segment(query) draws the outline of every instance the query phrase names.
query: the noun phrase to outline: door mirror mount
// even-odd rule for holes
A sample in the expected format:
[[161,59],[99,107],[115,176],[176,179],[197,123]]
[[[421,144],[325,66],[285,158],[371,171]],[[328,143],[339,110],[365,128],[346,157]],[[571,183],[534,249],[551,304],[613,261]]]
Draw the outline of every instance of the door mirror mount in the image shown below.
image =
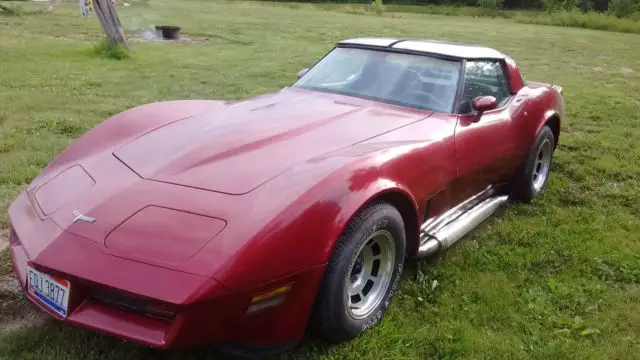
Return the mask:
[[309,68],[305,68],[301,70],[297,73],[297,78],[299,79],[303,76],[308,72]]

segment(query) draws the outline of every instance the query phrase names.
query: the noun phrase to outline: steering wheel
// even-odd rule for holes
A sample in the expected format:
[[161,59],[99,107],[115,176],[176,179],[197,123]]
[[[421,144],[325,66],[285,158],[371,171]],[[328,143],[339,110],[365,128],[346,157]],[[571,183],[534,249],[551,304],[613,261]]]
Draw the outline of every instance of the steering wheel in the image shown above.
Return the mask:
[[496,96],[495,91],[488,85],[479,82],[473,81],[468,81],[465,87],[465,98],[471,99],[477,96],[482,96],[487,95]]
[[421,90],[414,90],[407,93],[406,92],[406,96],[418,100],[419,103],[423,103],[426,98],[426,102],[432,104],[436,104],[439,109],[443,109],[447,106],[443,102],[432,94]]

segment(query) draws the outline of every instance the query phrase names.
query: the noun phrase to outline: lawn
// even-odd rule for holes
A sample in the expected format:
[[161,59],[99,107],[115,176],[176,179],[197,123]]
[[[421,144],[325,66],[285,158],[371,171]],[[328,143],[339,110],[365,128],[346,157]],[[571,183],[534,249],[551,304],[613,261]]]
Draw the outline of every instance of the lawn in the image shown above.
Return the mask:
[[[242,98],[278,89],[292,83],[298,70],[313,63],[339,39],[360,36],[417,37],[486,44],[512,55],[528,79],[561,84],[566,98],[566,116],[550,182],[543,196],[530,205],[509,206],[437,261],[414,263],[407,268],[388,314],[380,324],[352,342],[332,347],[308,338],[296,350],[282,355],[282,359],[640,359],[640,55],[640,36],[580,29],[518,24],[507,20],[414,14],[356,15],[302,6],[298,8],[249,2],[155,0],[118,9],[130,36],[137,30],[161,23],[182,25],[190,43],[166,44],[132,41],[133,57],[120,61],[98,57],[93,50],[101,35],[97,18],[81,18],[75,2],[60,4],[53,13],[0,17],[0,209],[0,235],[10,227],[6,209],[28,182],[62,149],[92,126],[111,115],[135,105],[159,100],[189,98]],[[192,359],[215,358],[213,348],[160,352],[49,321],[27,328],[18,326],[0,331],[0,359]],[[0,323],[30,310],[26,301],[0,286]],[[0,253],[0,276],[10,274],[8,251]]]

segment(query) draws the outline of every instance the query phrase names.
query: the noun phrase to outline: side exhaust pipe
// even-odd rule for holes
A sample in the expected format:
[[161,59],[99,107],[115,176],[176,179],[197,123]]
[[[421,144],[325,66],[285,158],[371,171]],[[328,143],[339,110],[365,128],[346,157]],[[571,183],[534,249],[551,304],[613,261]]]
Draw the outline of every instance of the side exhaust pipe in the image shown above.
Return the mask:
[[425,257],[448,248],[488,218],[502,205],[508,201],[508,195],[491,197],[479,203],[449,222],[436,229],[424,233],[418,252],[418,257]]

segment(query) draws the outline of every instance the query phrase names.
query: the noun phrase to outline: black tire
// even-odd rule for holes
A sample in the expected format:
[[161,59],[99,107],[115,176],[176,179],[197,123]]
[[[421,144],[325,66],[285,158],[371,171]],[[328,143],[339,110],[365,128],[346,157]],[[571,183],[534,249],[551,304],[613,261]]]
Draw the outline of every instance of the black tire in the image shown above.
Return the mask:
[[[550,174],[552,157],[555,150],[555,140],[553,132],[546,124],[540,131],[523,164],[511,184],[511,196],[514,200],[522,202],[530,202],[541,194],[548,180]],[[535,180],[535,173],[539,168],[539,157],[543,147],[550,147],[550,151],[548,161],[548,168],[542,181]]]
[[[386,202],[379,202],[366,207],[353,218],[336,244],[319,289],[311,319],[311,330],[316,336],[330,343],[338,343],[351,339],[377,323],[382,317],[389,305],[398,283],[404,262],[406,237],[402,217],[396,208]],[[360,253],[367,245],[375,249],[375,242],[381,235],[383,233],[385,243],[394,244],[395,249],[392,255],[389,245],[384,267],[389,270],[378,275],[387,279],[388,283],[381,282],[376,291],[371,290],[371,295],[380,300],[371,302],[372,311],[357,317],[352,314],[353,308],[348,305],[355,299],[349,295],[350,286],[354,286],[353,273],[357,261],[361,261]],[[363,299],[366,298],[365,285],[362,291]],[[366,269],[365,265],[360,268]]]

